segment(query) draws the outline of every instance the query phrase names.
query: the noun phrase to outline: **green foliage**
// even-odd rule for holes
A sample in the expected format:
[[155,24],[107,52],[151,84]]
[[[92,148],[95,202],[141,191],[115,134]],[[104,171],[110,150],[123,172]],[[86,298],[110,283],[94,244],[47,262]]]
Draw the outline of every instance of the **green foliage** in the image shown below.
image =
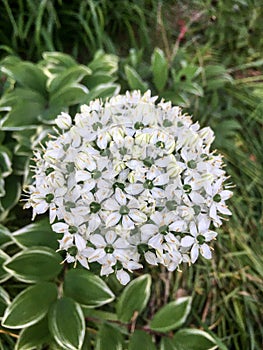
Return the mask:
[[178,328],[185,323],[187,317],[191,309],[191,298],[187,297],[184,297],[176,299],[178,300],[169,303],[164,306],[156,313],[151,321],[150,326],[151,329],[156,331],[163,332],[168,332],[174,330]]
[[[263,196],[262,119],[262,8],[259,0],[226,1],[216,0],[166,2],[125,0],[120,7],[118,1],[91,0],[78,3],[44,0],[39,3],[30,1],[9,2],[5,0],[0,5],[1,62],[0,67],[0,233],[0,317],[3,317],[0,332],[0,350],[57,349],[71,348],[94,349],[132,349],[137,348],[169,350],[198,350],[212,349],[255,350],[260,349],[263,335],[262,316],[263,267],[262,250],[262,200]],[[45,216],[31,225],[31,213],[22,210],[19,201],[22,186],[30,183],[29,165],[32,151],[51,134],[55,116],[62,111],[76,112],[79,105],[98,97],[106,98],[118,92],[121,85],[122,93],[128,89],[148,89],[182,107],[204,126],[209,125],[214,129],[216,136],[214,147],[224,154],[231,180],[237,186],[231,205],[233,216],[221,231],[211,264],[201,262],[193,268],[182,268],[183,273],[165,273],[156,269],[148,271],[152,276],[152,283],[147,275],[141,275],[122,290],[113,278],[102,279],[80,267],[73,269],[59,264],[63,257],[57,252],[57,238]],[[83,315],[85,315],[85,339],[83,335]],[[70,321],[68,325],[60,320],[65,317]],[[191,310],[188,302],[192,298]]]
[[[119,90],[119,85],[115,83],[118,64],[118,57],[98,51],[93,60],[86,65],[80,65],[71,56],[57,52],[45,52],[41,61],[36,64],[22,60],[14,56],[7,56],[1,63],[1,72],[8,83],[0,100],[0,109],[1,113],[0,120],[2,134],[0,145],[0,220],[4,221],[13,207],[17,204],[21,194],[21,176],[28,174],[28,168],[29,160],[32,155],[32,151],[51,131],[50,124],[54,124],[54,120],[59,113],[74,110],[81,104],[87,103],[95,98],[104,98],[116,94]],[[97,80],[98,75],[104,78]]]
[[84,341],[85,333],[85,321],[83,313],[80,306],[70,298],[62,297],[55,302],[49,310],[48,317],[49,330],[58,344],[63,348],[72,350],[81,349]]
[[79,303],[84,307],[93,308],[99,307],[105,304],[109,303],[114,300],[115,296],[106,284],[98,277],[84,270],[80,269],[74,269],[67,272],[65,276],[64,287],[64,292],[66,296],[70,297]]
[[120,321],[125,322],[130,322],[134,315],[137,317],[144,309],[146,306],[150,297],[151,289],[151,276],[146,274],[135,279],[130,283],[125,288],[120,297],[118,301],[117,308],[117,314]]
[[50,306],[55,300],[57,296],[57,290],[55,284],[48,282],[42,282],[27,288],[19,294],[18,294],[5,311],[2,321],[2,326],[14,329],[19,328],[24,328],[35,324],[39,321],[44,318],[48,311]]
[[96,343],[95,350],[106,350],[110,348],[110,349],[117,350],[122,349],[123,339],[121,332],[115,327],[111,325],[104,323],[100,327]]
[[62,268],[60,256],[51,249],[46,247],[31,247],[31,248],[23,250],[15,255],[11,259],[6,260],[3,266],[5,270],[15,277],[17,280],[29,283],[41,281],[46,281],[51,280],[58,275]]
[[152,339],[152,336],[149,334],[141,330],[135,330],[130,339],[128,350],[138,350],[142,345],[143,344],[144,349],[147,350],[155,350],[156,348]]

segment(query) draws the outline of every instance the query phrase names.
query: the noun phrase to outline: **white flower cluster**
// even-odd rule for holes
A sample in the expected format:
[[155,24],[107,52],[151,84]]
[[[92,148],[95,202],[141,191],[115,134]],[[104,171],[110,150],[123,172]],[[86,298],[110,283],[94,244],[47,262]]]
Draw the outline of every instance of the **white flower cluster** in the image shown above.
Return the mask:
[[224,202],[233,194],[223,185],[227,178],[222,166],[222,156],[208,150],[215,136],[209,127],[201,129],[198,123],[193,124],[190,117],[182,113],[179,107],[172,107],[170,102],[155,103],[157,97],[151,97],[150,90],[143,95],[137,91],[114,97],[104,103],[97,99],[88,105],[81,106],[81,112],[76,115],[73,122],[69,114],[63,113],[57,117],[56,122],[61,131],[49,141],[43,149],[35,152],[35,167],[34,183],[29,186],[29,196],[25,208],[33,207],[33,216],[49,211],[53,231],[64,234],[59,243],[59,250],[66,250],[66,262],[77,262],[89,269],[89,263],[96,262],[101,265],[101,275],[108,275],[114,272],[122,284],[128,283],[130,279],[128,272],[142,268],[145,261],[151,265],[164,265],[170,271],[174,271],[181,262],[196,263],[199,253],[207,259],[211,258],[210,243],[218,234],[210,228],[222,225],[222,215],[232,215]]

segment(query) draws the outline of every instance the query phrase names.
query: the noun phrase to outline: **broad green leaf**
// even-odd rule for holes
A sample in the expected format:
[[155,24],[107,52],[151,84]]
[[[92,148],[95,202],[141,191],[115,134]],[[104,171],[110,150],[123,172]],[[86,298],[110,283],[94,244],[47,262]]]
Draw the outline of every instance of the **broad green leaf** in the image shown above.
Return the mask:
[[160,345],[160,350],[180,350],[173,341],[174,340],[167,337],[162,337]]
[[67,54],[59,52],[44,52],[42,55],[44,59],[45,63],[53,64],[53,65],[57,66],[61,66],[65,68],[68,68],[76,65],[77,64],[73,57]]
[[162,92],[161,97],[162,97],[167,100],[170,100],[172,103],[181,107],[189,107],[190,103],[190,102],[189,98],[182,93],[181,92],[168,90],[169,91],[166,91]]
[[51,308],[48,315],[49,323],[49,329],[54,338],[59,345],[63,348],[67,350],[80,350],[82,346],[84,340],[85,334],[85,321],[83,313],[81,309],[80,305],[75,302],[70,298],[63,297],[57,301]]
[[176,299],[178,300],[169,303],[162,307],[154,316],[150,323],[150,328],[155,331],[162,332],[167,332],[178,328],[185,322],[188,315],[191,309],[191,297],[183,297]]
[[151,277],[148,273],[144,275],[139,277],[135,279],[126,286],[119,298],[117,306],[117,314],[120,321],[125,322],[130,322],[135,312],[139,314],[143,311],[147,304],[150,297],[151,289]]
[[147,83],[143,81],[139,75],[133,68],[128,65],[125,65],[124,69],[125,73],[130,89],[135,90],[141,90],[141,92],[145,92],[146,91],[148,87]]
[[158,48],[155,48],[154,52],[151,58],[151,68],[153,76],[153,81],[156,87],[159,92],[162,91],[166,84],[168,76],[168,63],[162,50]]
[[129,350],[138,350],[142,348],[142,344],[144,350],[155,350],[156,348],[153,342],[152,337],[152,336],[144,331],[140,330],[135,330],[135,331],[130,338],[128,349]]
[[203,91],[202,87],[198,84],[194,82],[178,82],[173,85],[174,90],[177,91],[181,91],[192,94],[196,96],[203,96]]
[[17,341],[16,345],[15,350],[35,350],[36,348],[37,347],[48,343],[51,337],[49,332],[47,319],[45,316],[45,318],[41,320],[37,323],[29,327],[23,329],[19,335],[18,341]]
[[1,125],[4,131],[5,130],[11,131],[16,130],[22,130],[30,128],[35,128],[38,123],[38,116],[42,114],[45,107],[44,104],[40,103],[37,101],[24,101],[15,105],[12,109],[2,120]]
[[84,307],[83,310],[84,315],[85,317],[89,317],[96,318],[108,321],[118,321],[118,319],[116,313],[111,312],[107,311],[105,311],[98,309]]
[[58,246],[56,234],[52,231],[48,219],[41,219],[41,220],[26,226],[16,231],[12,235],[12,237],[16,243],[21,247],[44,246],[49,247],[56,250]]
[[[16,87],[16,88],[2,97],[0,101],[0,105],[2,106],[6,106],[13,107],[17,105],[21,106],[25,103],[29,104],[32,103],[37,103],[44,106],[47,102],[46,98],[42,94],[37,91],[35,91],[25,87]],[[22,114],[21,117],[23,118]],[[23,117],[26,118],[26,116]]]
[[15,298],[12,302],[7,308],[5,312],[3,317],[2,324],[4,327],[16,329],[17,328],[25,328],[37,323],[39,321],[44,318],[48,311],[51,304],[56,300],[57,296],[57,288],[54,283],[46,282],[41,282],[24,290],[19,294]]
[[196,329],[190,329],[185,328],[187,329],[182,329],[180,330],[174,335],[173,342],[177,346],[178,350],[209,350],[216,349],[217,347],[216,343],[212,336],[208,333],[204,331]]
[[97,335],[96,341],[96,345],[95,350],[122,350],[123,348],[123,344],[122,346],[123,340],[122,335],[119,330],[115,327],[106,323],[104,323],[100,328],[100,329]]
[[11,240],[10,231],[4,226],[0,224],[0,246],[1,246],[10,241]]
[[2,177],[6,177],[12,173],[12,165],[11,156],[9,150],[4,146],[0,145],[0,174]]
[[2,317],[6,308],[10,303],[10,299],[8,294],[0,285],[0,318]]
[[50,80],[48,87],[48,88],[51,94],[52,93],[61,89],[68,85],[70,85],[74,83],[79,83],[86,75],[90,75],[91,74],[91,70],[87,67],[83,65],[78,65],[69,68],[56,76]]
[[65,278],[64,285],[64,292],[66,296],[70,297],[80,304],[86,307],[91,308],[99,307],[114,300],[115,296],[103,280],[99,277],[94,275],[88,271],[83,269],[72,269],[67,271]]
[[7,280],[7,279],[11,277],[10,273],[6,271],[3,267],[3,265],[10,257],[2,250],[0,250],[0,281],[1,283]]
[[181,350],[179,349],[178,349],[176,345],[173,341],[173,339],[166,337],[162,337],[160,345],[160,350]]
[[42,69],[35,64],[34,64],[30,62],[19,62],[19,63],[11,67],[12,66],[7,67],[3,67],[3,71],[10,76],[18,83],[23,86],[42,93],[43,94],[45,94],[46,88],[45,89],[46,85],[47,76],[43,73]]
[[18,176],[11,175],[5,179],[5,189],[6,193],[4,197],[2,198],[1,199],[1,203],[4,210],[9,210],[16,205],[20,198],[21,192],[21,187]]
[[187,63],[184,64],[186,65],[179,70],[180,71],[175,71],[175,69],[172,69],[172,74],[174,81],[182,81],[180,82],[186,81],[190,81],[194,79],[196,77],[202,72],[203,68],[199,66],[191,65]]
[[36,247],[21,251],[5,262],[4,268],[17,279],[24,282],[30,282],[47,281],[53,279],[58,275],[62,268],[61,262],[62,262],[61,256],[50,248],[44,247]]
[[103,98],[110,97],[118,93],[120,89],[120,87],[118,84],[108,83],[106,84],[101,84],[95,87],[94,89],[90,90],[87,96],[85,103],[87,103],[97,98]]
[[91,75],[87,76],[83,79],[83,84],[89,88],[91,90],[102,84],[106,84],[114,81],[114,76],[111,75],[100,71],[96,72]]
[[57,107],[55,108],[61,107],[62,110],[66,107],[77,104],[84,103],[86,101],[89,90],[83,85],[76,83],[72,83],[74,84],[64,86],[64,87],[52,94],[50,98],[50,103],[51,107]]
[[118,70],[118,56],[111,54],[106,54],[101,50],[100,50],[95,53],[93,60],[88,64],[88,66],[94,73],[94,71],[101,72],[105,72],[112,75],[113,74]]

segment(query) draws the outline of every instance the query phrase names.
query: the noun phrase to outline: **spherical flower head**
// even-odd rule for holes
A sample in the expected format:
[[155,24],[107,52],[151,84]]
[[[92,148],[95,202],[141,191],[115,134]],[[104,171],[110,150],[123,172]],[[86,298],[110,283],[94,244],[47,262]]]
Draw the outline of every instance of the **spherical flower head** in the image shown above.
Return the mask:
[[33,207],[33,217],[48,211],[53,230],[63,235],[59,242],[59,250],[66,250],[66,261],[77,263],[88,269],[94,261],[101,265],[101,275],[108,275],[114,273],[122,284],[128,284],[132,270],[141,269],[147,265],[163,265],[170,271],[174,271],[182,262],[195,263],[200,253],[205,259],[212,259],[211,242],[218,235],[213,229],[220,226],[226,215],[232,215],[225,202],[232,194],[225,182],[228,178],[225,173],[221,156],[209,150],[214,138],[212,130],[208,127],[201,129],[198,123],[193,124],[191,118],[169,102],[156,103],[157,97],[152,97],[149,91],[142,95],[138,90],[113,97],[104,102],[96,100],[82,106],[74,119],[62,112],[55,120],[57,133],[42,149],[35,152],[35,160],[36,164],[34,182],[29,188],[29,198],[25,208]]

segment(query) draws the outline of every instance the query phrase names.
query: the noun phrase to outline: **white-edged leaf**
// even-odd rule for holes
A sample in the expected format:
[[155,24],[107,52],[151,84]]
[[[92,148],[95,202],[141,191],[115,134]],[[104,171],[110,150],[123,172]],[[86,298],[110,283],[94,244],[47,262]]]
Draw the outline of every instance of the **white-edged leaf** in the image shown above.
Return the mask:
[[0,250],[0,283],[4,282],[5,281],[11,277],[11,274],[8,272],[3,268],[3,264],[10,258],[3,250]]
[[151,289],[151,277],[148,273],[135,279],[126,286],[123,291],[118,301],[117,308],[117,314],[120,321],[125,322],[129,322],[132,318],[136,311],[139,315],[143,311],[147,304],[150,297]]
[[3,315],[6,308],[10,303],[10,298],[8,294],[5,290],[5,289],[0,286],[0,317],[1,319]]
[[122,335],[118,329],[115,326],[105,323],[100,327],[100,329],[97,335],[95,350],[122,350],[123,348],[123,344],[122,346],[123,340]]
[[162,332],[167,332],[178,328],[185,322],[188,315],[191,309],[191,305],[192,297],[181,297],[176,300],[169,303],[162,307],[154,316],[150,323],[150,328],[155,331]]
[[115,297],[113,293],[104,281],[99,277],[94,275],[88,271],[83,269],[70,269],[66,274],[64,284],[64,292],[66,296],[70,297],[83,306],[88,308],[92,308],[99,307],[105,304],[109,303],[115,299]]
[[139,74],[131,67],[129,65],[125,65],[124,69],[125,73],[130,89],[135,90],[141,90],[141,92],[145,92],[146,91],[148,87],[147,83],[143,81]]
[[81,308],[79,304],[74,301],[70,298],[66,297],[62,297],[62,298],[52,305],[48,315],[49,325],[49,329],[51,333],[56,341],[63,349],[70,350],[80,350],[83,344],[85,336],[85,321],[83,313]]
[[173,343],[181,350],[213,350],[218,348],[218,347],[214,338],[208,333],[204,331],[196,329],[187,328],[179,330],[174,336],[173,341]]
[[56,234],[52,230],[50,225],[48,219],[42,219],[34,223],[28,225],[12,233],[12,237],[16,244],[22,248],[26,247],[39,246],[47,246],[55,250],[58,246]]
[[5,312],[3,317],[2,324],[5,327],[14,329],[23,328],[30,326],[37,323],[39,321],[46,315],[51,304],[56,300],[57,296],[57,288],[54,283],[46,282],[42,282],[27,288],[17,295],[12,302],[7,308]]
[[49,332],[47,319],[45,316],[45,318],[41,320],[37,323],[36,324],[31,326],[24,329],[20,332],[18,340],[16,344],[15,350],[35,350],[37,346],[42,346],[45,344],[49,343],[49,341],[51,337]]
[[29,283],[41,281],[48,281],[56,277],[62,269],[62,264],[61,266],[62,259],[60,255],[50,248],[46,247],[32,247],[22,251],[13,256],[6,261],[3,266],[5,270],[11,274],[17,279],[24,282],[29,282]]

